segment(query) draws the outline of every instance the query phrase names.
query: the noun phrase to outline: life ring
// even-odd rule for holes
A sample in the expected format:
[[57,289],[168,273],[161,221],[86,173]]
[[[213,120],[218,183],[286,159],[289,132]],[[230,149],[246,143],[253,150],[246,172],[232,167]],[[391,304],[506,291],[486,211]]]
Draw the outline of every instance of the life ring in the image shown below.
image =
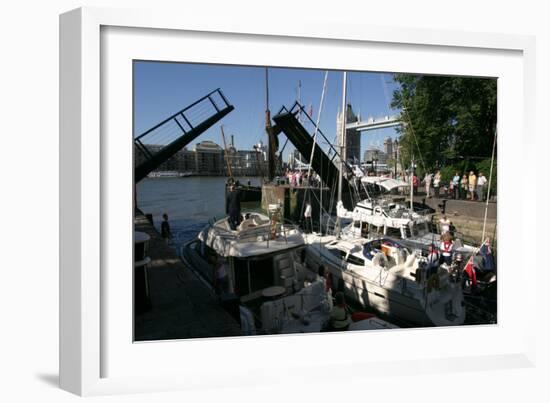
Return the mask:
[[383,212],[381,207],[380,206],[376,206],[374,209],[374,214],[379,216],[382,215],[382,211]]

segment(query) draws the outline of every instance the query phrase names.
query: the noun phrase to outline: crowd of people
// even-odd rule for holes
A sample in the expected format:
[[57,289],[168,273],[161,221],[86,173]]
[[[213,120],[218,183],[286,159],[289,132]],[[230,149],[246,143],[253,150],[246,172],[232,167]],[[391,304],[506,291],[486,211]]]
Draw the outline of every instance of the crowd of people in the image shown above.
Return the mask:
[[[486,237],[482,246],[478,249],[464,262],[462,254],[457,251],[454,239],[452,223],[444,214],[439,221],[440,230],[441,236],[438,244],[430,244],[428,247],[427,262],[427,275],[429,279],[440,270],[441,265],[448,270],[450,274],[461,278],[464,286],[473,291],[477,285],[477,273],[495,273],[496,268],[494,259],[490,237]],[[475,263],[474,260],[475,256],[479,257]]]
[[320,176],[317,173],[313,172],[308,173],[307,171],[293,170],[287,169],[284,175],[287,184],[297,187],[304,186],[312,186],[316,187],[320,184],[321,180]]
[[442,197],[459,200],[486,201],[488,190],[488,180],[482,171],[479,171],[477,175],[474,171],[470,171],[468,175],[464,174],[461,176],[459,172],[455,172],[454,176],[450,179],[449,183],[443,183],[441,173],[439,170],[434,173],[427,173],[421,181],[415,174],[412,179],[413,185],[413,190],[414,194],[418,194],[418,188],[423,185],[425,195],[429,198],[433,197],[438,198]]

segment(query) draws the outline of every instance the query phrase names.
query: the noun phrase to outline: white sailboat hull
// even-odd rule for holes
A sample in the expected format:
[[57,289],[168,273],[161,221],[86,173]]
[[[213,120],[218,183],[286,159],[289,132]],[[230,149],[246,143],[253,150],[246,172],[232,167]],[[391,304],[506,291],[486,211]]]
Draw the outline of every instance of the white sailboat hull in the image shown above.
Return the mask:
[[443,290],[433,289],[429,292],[414,281],[403,278],[399,279],[382,276],[378,278],[361,274],[362,270],[358,270],[351,265],[342,266],[342,261],[320,245],[311,243],[306,250],[306,261],[308,267],[318,267],[323,264],[333,276],[333,290],[343,290],[347,298],[355,301],[363,306],[372,308],[379,312],[398,319],[407,324],[419,326],[448,326],[464,324],[465,314],[462,291],[458,285],[450,284]]

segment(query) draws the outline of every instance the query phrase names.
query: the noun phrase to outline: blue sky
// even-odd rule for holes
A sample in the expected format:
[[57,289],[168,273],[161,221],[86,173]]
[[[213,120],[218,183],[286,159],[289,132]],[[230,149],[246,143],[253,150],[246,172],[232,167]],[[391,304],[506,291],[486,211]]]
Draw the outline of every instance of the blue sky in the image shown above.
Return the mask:
[[[134,78],[135,135],[139,134],[213,90],[219,87],[235,109],[218,123],[196,139],[188,148],[200,141],[211,140],[222,145],[220,125],[224,126],[226,140],[233,134],[237,149],[251,149],[253,144],[260,141],[267,142],[267,137],[264,131],[265,89],[265,68],[259,67],[135,61]],[[301,102],[308,108],[312,105],[314,121],[316,120],[323,86],[325,70],[316,70],[281,68],[269,68],[269,84],[270,106],[272,117],[283,105],[290,107],[298,99],[298,86],[301,82]],[[397,86],[393,81],[391,73],[350,72],[348,76],[348,103],[352,104],[355,114],[360,113],[363,119],[394,114],[389,105],[393,91]],[[341,106],[342,88],[342,71],[329,71],[323,111],[319,127],[331,141],[335,138],[337,112]],[[362,136],[362,155],[365,149],[374,147],[381,148],[385,138],[397,136],[394,128],[365,132]],[[293,146],[289,142],[283,155],[285,162]],[[281,148],[287,138],[281,134],[280,142]]]

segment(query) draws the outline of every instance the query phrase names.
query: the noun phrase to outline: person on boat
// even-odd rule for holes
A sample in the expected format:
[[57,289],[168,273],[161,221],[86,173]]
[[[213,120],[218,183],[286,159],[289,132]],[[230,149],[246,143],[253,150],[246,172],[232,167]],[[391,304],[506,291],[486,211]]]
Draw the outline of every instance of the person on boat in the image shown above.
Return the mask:
[[241,215],[240,194],[236,189],[234,184],[230,184],[226,202],[226,213],[229,217],[228,220],[231,230],[235,230],[240,223],[241,219]]
[[335,305],[331,311],[330,315],[329,328],[330,331],[344,331],[348,329],[351,322],[351,317],[348,312],[348,308],[345,302],[345,298],[344,293],[339,291],[335,296]]
[[312,232],[312,212],[311,203],[307,202],[306,205],[304,213],[304,228],[306,233],[308,233]]
[[320,265],[318,268],[318,273],[319,277],[324,280],[323,281],[325,286],[325,292],[332,296],[333,290],[333,282],[332,275],[328,269],[324,265]]
[[474,199],[474,192],[476,187],[477,179],[476,174],[475,176],[474,171],[470,171],[470,173],[468,179],[468,183],[469,199],[473,201]]
[[451,280],[454,282],[459,282],[462,278],[462,274],[464,269],[464,265],[463,258],[461,253],[456,253],[454,257],[453,256],[453,261],[450,268]]
[[483,271],[487,272],[490,271],[494,271],[495,269],[495,264],[491,246],[491,241],[490,237],[486,237],[484,244],[481,247],[479,251],[480,254],[483,258]]
[[452,238],[449,232],[445,232],[441,237],[440,249],[441,257],[440,259],[441,263],[445,263],[446,265],[450,266],[452,262],[452,255],[453,243]]
[[487,184],[487,180],[483,173],[483,172],[480,171],[477,180],[476,189],[477,197],[478,201],[484,201],[485,189]]
[[440,260],[440,256],[439,252],[434,244],[430,244],[428,247],[427,265],[426,268],[427,272],[427,276],[430,277],[432,274],[437,273],[437,268],[438,270]]
[[417,178],[416,174],[413,174],[413,179],[412,177],[413,183],[413,195],[416,195],[418,191],[418,176]]
[[452,180],[453,187],[454,193],[454,199],[458,200],[459,199],[459,195],[460,177],[459,172],[455,172],[455,174]]
[[238,229],[241,230],[247,229],[249,228],[256,227],[257,225],[254,220],[250,213],[246,213],[244,216],[244,218],[240,224],[239,223]]
[[169,241],[172,237],[170,226],[168,219],[168,215],[165,213],[163,215],[163,220],[161,224],[161,235],[163,239],[164,239],[166,243],[169,243]]
[[435,173],[435,174],[433,182],[434,190],[434,196],[435,198],[439,198],[439,191],[441,179],[441,174],[439,170]]

